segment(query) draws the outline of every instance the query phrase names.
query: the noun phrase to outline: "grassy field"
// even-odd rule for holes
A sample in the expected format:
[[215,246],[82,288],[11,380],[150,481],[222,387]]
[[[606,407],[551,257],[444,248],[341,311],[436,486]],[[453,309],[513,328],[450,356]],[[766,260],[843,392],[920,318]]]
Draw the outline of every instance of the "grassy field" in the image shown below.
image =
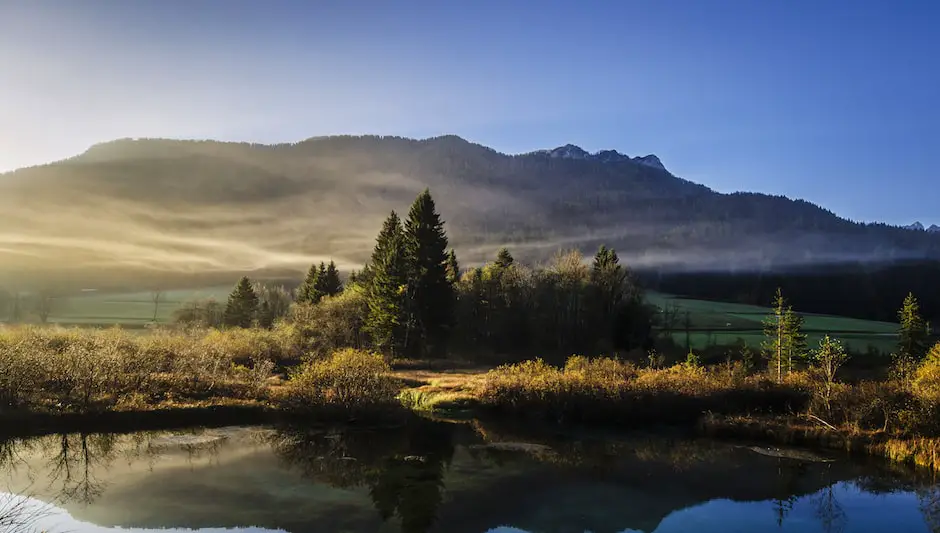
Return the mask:
[[[693,348],[700,349],[710,346],[733,344],[740,339],[756,349],[763,339],[761,322],[770,312],[768,308],[741,304],[688,299],[660,293],[650,292],[647,300],[661,308],[675,308],[678,313],[671,329],[674,340],[684,347],[686,340],[686,312],[689,320],[689,340]],[[153,321],[154,305],[152,292],[105,293],[91,292],[58,299],[54,302],[49,322],[64,325],[119,325],[131,328],[144,326]],[[865,351],[870,347],[884,353],[890,352],[896,344],[896,324],[825,315],[805,314],[805,327],[811,346],[816,344],[823,335],[828,334],[840,339],[853,351]],[[156,311],[158,324],[169,322],[174,311],[196,300],[214,299],[224,304],[230,291],[231,286],[216,286],[196,289],[169,290],[163,293]]]
[[[661,308],[674,308],[678,312],[672,329],[674,341],[684,346],[686,342],[686,313],[689,321],[689,340],[693,348],[700,349],[710,346],[734,344],[739,338],[754,348],[758,348],[763,340],[762,322],[770,312],[769,308],[740,304],[689,299],[665,294],[650,292],[647,297],[650,302]],[[841,340],[851,351],[865,351],[870,348],[886,354],[896,347],[898,324],[826,315],[804,314],[804,330],[807,334],[810,347],[815,346],[826,333]]]
[[[152,292],[140,292],[114,293],[89,292],[79,295],[54,299],[49,322],[64,325],[119,325],[127,327],[141,327],[153,321],[155,308]],[[224,305],[232,286],[217,286],[195,289],[170,290],[162,293],[156,311],[158,323],[165,323],[171,320],[173,312],[183,306],[198,300],[214,299]]]

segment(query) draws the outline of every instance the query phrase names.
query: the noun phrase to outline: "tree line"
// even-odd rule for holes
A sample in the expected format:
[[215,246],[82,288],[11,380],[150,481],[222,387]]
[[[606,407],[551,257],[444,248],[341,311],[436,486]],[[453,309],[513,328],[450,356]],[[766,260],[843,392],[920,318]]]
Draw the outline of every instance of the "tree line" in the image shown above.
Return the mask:
[[755,305],[764,305],[773,298],[779,287],[799,309],[809,312],[882,321],[895,321],[894,309],[911,292],[920,296],[921,311],[924,316],[935,321],[940,320],[940,291],[936,291],[936,281],[940,276],[940,261],[898,261],[893,263],[871,264],[833,264],[774,271],[709,272],[672,272],[647,269],[638,271],[638,275],[648,289],[698,299],[734,302]]
[[[491,263],[461,271],[455,251],[449,247],[444,224],[428,189],[416,197],[404,221],[392,210],[379,231],[370,260],[343,283],[334,263],[313,265],[294,294],[279,287],[271,288],[244,278],[239,281],[224,307],[216,304],[213,317],[224,327],[271,327],[280,318],[294,323],[313,344],[337,348],[345,345],[376,350],[394,357],[435,358],[453,350],[474,351],[474,356],[522,354],[530,350],[561,355],[650,347],[652,310],[644,303],[643,293],[629,269],[620,263],[616,251],[602,246],[589,265],[577,251],[559,252],[551,261],[536,268],[518,263],[507,248],[500,249]],[[177,318],[184,323],[198,321],[197,309],[210,309],[208,305],[179,310]]]

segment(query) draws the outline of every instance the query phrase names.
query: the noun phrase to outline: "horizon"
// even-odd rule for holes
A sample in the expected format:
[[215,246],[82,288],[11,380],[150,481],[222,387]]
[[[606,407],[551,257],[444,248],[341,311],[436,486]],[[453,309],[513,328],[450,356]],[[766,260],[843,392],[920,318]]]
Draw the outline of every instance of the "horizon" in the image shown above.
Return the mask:
[[0,116],[0,172],[74,157],[93,145],[123,138],[168,138],[273,144],[323,135],[368,134],[423,138],[449,133],[509,155],[574,144],[592,153],[609,148],[633,157],[656,153],[672,174],[724,193],[744,191],[806,199],[852,221],[940,225],[929,191],[940,157],[931,127],[940,117],[929,90],[940,78],[928,65],[940,48],[930,29],[939,12],[935,6],[886,6],[873,2],[853,2],[850,8],[798,2],[776,7],[729,0],[717,7],[682,1],[653,4],[592,2],[575,12],[555,2],[537,11],[488,2],[460,8],[415,2],[394,9],[374,1],[323,7],[294,2],[120,3],[92,0],[79,5],[51,0],[0,5],[0,67],[13,74],[0,90],[0,98],[11,103]]

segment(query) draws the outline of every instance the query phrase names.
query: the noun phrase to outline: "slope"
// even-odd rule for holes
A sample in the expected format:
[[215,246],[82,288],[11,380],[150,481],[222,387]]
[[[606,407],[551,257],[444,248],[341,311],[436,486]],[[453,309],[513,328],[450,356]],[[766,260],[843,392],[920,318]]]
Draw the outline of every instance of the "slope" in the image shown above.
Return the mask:
[[592,156],[559,157],[555,150],[510,156],[453,136],[416,140],[394,137],[318,137],[294,144],[266,145],[205,141],[121,140],[99,145],[69,160],[0,175],[0,208],[5,213],[0,231],[0,282],[125,284],[146,280],[178,280],[196,275],[228,281],[232,273],[254,271],[299,272],[311,262],[333,258],[345,269],[359,265],[367,256],[379,224],[391,209],[404,210],[419,190],[430,187],[447,222],[447,230],[465,265],[489,257],[497,246],[509,244],[520,257],[538,261],[561,247],[592,249],[603,242],[617,247],[631,264],[676,269],[752,268],[851,259],[940,256],[940,235],[850,222],[807,202],[751,193],[721,194],[669,174],[654,155],[633,159],[609,150]]

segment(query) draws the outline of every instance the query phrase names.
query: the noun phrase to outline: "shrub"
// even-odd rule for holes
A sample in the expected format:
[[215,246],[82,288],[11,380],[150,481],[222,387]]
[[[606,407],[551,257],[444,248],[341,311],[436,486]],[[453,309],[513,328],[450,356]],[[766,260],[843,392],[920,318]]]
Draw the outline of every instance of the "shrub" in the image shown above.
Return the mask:
[[[156,403],[165,400],[201,400],[212,397],[264,399],[264,382],[274,369],[271,359],[284,348],[274,332],[250,330],[223,332],[193,330],[173,333],[158,331],[145,335],[137,335],[118,329],[75,329],[20,327],[0,330],[0,408],[32,411],[93,412],[116,407],[123,404]],[[243,359],[244,365],[234,365],[236,357]]]
[[940,404],[940,342],[929,351],[924,360],[917,368],[913,376],[912,386],[914,393],[920,400],[930,404]]
[[368,306],[366,296],[361,287],[353,285],[338,295],[324,298],[316,305],[298,304],[292,306],[287,321],[292,343],[312,357],[326,357],[335,352],[344,348],[362,349],[369,343],[364,329],[365,319],[368,314]]
[[298,410],[307,410],[323,408],[341,408],[348,411],[369,410],[401,405],[395,400],[400,388],[399,381],[390,375],[391,369],[381,356],[377,354],[347,348],[334,353],[329,358],[306,362],[292,373],[289,383],[290,392],[286,400],[289,406]]

